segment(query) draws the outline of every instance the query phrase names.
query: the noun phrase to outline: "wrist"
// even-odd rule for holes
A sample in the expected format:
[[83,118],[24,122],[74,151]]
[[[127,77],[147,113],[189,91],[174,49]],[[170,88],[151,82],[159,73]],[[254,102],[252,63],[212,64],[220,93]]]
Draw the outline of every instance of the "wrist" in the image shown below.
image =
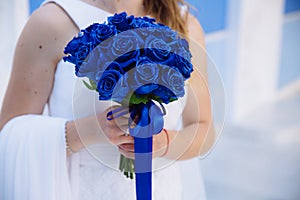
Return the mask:
[[64,131],[65,136],[65,140],[66,150],[68,155],[72,154],[74,152],[71,148],[69,144],[68,138],[69,136],[68,137],[69,134],[68,133],[70,129],[71,128],[67,128],[69,127],[69,122],[66,122],[65,125],[65,133]]
[[153,137],[153,157],[165,157],[167,155],[169,148],[169,138],[168,131],[165,129],[164,128],[161,132]]
[[80,141],[79,135],[78,135],[75,123],[74,121],[67,121],[65,125],[65,133],[66,149],[68,153],[73,153],[79,151],[82,147],[82,143]]
[[160,157],[165,157],[167,154],[169,150],[169,146],[170,140],[168,131],[165,129],[163,129],[163,133],[161,134],[164,134],[166,139],[165,151],[164,152]]

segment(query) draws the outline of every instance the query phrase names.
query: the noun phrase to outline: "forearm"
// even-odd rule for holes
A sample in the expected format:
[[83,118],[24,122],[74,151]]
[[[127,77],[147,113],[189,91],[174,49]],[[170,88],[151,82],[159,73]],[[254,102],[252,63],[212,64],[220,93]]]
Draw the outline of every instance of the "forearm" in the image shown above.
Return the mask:
[[176,131],[168,130],[169,140],[169,144],[168,153],[164,156],[169,159],[184,160],[199,156],[205,154],[210,149],[213,144],[215,139],[215,135],[213,126],[210,126],[210,123],[195,123],[186,127],[180,131]]
[[70,148],[73,152],[76,152],[86,147],[87,146],[98,143],[99,144],[104,143],[108,143],[107,139],[104,135],[98,122],[95,116],[90,116],[90,117],[79,119],[72,121],[68,121],[66,124],[66,139],[68,144]]

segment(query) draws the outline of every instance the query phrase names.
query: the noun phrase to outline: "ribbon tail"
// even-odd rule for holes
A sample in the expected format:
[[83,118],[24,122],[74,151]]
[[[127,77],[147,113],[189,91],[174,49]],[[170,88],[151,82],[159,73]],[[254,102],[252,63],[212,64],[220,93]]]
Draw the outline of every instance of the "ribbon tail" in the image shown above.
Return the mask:
[[[139,151],[140,153],[135,153],[135,158],[136,190],[136,199],[139,200],[151,200],[152,198],[152,183],[151,185],[152,179],[152,137],[146,138],[136,138],[135,136],[134,140],[135,146],[135,152]],[[141,151],[145,152],[141,154]]]
[[[153,135],[158,134],[162,130],[163,126],[163,114],[159,108],[151,101],[146,104],[135,105],[131,113],[131,120],[129,120],[129,127],[130,135],[134,137],[135,163],[136,185],[136,200],[152,200],[152,151]],[[135,128],[130,128],[130,124],[137,114],[140,118]]]

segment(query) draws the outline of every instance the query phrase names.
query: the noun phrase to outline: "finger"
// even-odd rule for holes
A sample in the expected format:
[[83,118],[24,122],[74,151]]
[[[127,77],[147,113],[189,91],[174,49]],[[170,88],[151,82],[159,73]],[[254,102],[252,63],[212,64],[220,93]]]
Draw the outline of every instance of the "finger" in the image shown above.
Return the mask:
[[128,152],[124,150],[119,147],[119,152],[124,156],[127,158],[134,159],[135,157],[134,153],[132,152]]
[[111,135],[113,137],[118,137],[118,138],[122,136],[125,136],[125,132],[127,131],[123,130],[122,130],[118,127],[110,127],[110,130],[108,130],[110,136]]
[[128,119],[124,117],[120,117],[115,119],[114,120],[114,124],[115,122],[116,126],[120,127],[124,127],[124,126],[128,127]]
[[130,135],[129,134],[129,130],[128,125],[125,125],[118,127],[123,133],[124,134]]
[[129,136],[124,136],[124,132],[123,135],[116,137],[109,138],[112,144],[116,145],[129,144],[133,144],[134,142],[134,141],[133,137]]
[[116,106],[112,107],[108,110],[110,110],[109,112],[113,118],[118,118],[129,114],[129,108],[127,107]]
[[138,115],[136,115],[133,120],[132,118],[131,121],[130,128],[132,128],[132,129],[136,127],[140,119]]
[[118,110],[122,107],[118,105],[113,105],[115,106],[112,106],[105,110],[105,113],[107,113],[107,119],[109,120],[113,120],[115,118],[115,114],[114,114],[116,110]]
[[134,138],[131,136],[123,136],[125,135],[118,137],[118,145],[125,144],[134,144]]
[[130,117],[130,112],[129,112],[126,114],[122,115],[122,117],[127,119],[127,121]]
[[134,152],[134,144],[122,144],[118,146],[120,147],[120,148],[126,151],[130,152]]
[[115,113],[114,111],[114,115],[117,117],[115,118],[125,116],[127,115],[130,115],[129,108],[130,107],[120,107],[118,110],[117,108]]

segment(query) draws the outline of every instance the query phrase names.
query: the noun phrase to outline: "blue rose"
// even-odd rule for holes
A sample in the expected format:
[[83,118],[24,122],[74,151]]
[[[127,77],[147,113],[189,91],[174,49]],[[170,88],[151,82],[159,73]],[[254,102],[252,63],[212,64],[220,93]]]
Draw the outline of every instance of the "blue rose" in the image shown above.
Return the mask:
[[155,21],[155,19],[144,17],[143,18],[139,17],[140,18],[135,18],[132,22],[133,29],[134,28],[139,28],[152,27],[156,27],[158,26],[154,23]]
[[[130,88],[128,84],[128,75],[126,74],[124,74],[119,80],[116,85],[111,98],[112,100],[120,103],[124,101],[128,95],[130,91]],[[126,101],[125,103],[127,103]]]
[[99,93],[99,100],[107,100],[111,99],[113,92],[117,83],[122,76],[122,75],[119,71],[115,70],[106,70],[108,71],[104,71],[97,85],[97,89]]
[[134,73],[133,80],[135,80],[135,84],[132,84],[137,88],[135,92],[135,93],[141,95],[150,94],[155,90],[158,88],[157,82],[158,84],[159,67],[155,62],[153,62],[146,58],[142,58],[137,64],[136,68],[134,69]]
[[178,69],[185,78],[186,79],[190,78],[190,76],[193,71],[193,66],[191,62],[191,56],[190,52],[186,51],[182,49],[182,50],[177,53],[174,60],[174,64],[173,66]]
[[148,22],[143,21],[142,19],[138,19],[142,22],[137,21],[132,25],[135,27],[134,31],[144,40],[142,41],[146,41],[149,36],[153,35],[154,31],[155,33],[156,28],[157,28],[155,24],[152,24]]
[[117,30],[115,26],[103,24],[93,24],[88,29],[90,36],[90,37],[94,44],[95,47],[103,41],[113,36],[117,33]]
[[174,59],[171,53],[172,49],[170,45],[169,44],[165,42],[164,38],[159,38],[154,36],[150,36],[146,41],[146,46],[145,44],[146,49],[145,50],[145,54],[153,61],[163,64],[170,62],[168,61]]
[[92,50],[92,44],[90,43],[85,43],[87,44],[82,44],[78,49],[76,53],[74,55],[76,59],[76,63],[77,62],[76,64],[80,64],[84,61]]
[[177,42],[179,37],[177,33],[178,32],[176,32],[168,27],[161,27],[155,30],[157,31],[153,34],[157,36],[157,37],[161,37],[165,39],[163,40],[168,43],[170,43],[170,45]]
[[177,42],[178,46],[177,48],[181,48],[179,49],[183,48],[184,50],[189,52],[189,44],[187,40],[182,38],[178,38]]
[[159,72],[158,64],[157,64],[154,62],[145,57],[142,58],[141,57],[135,68],[134,73],[134,79],[139,86],[146,84],[155,83],[157,83]]
[[120,63],[118,63],[114,61],[115,62],[108,62],[104,64],[102,62],[101,67],[101,68],[96,69],[98,70],[92,70],[98,72],[95,75],[95,81],[98,82],[100,81],[98,80],[100,80],[102,76],[105,71],[109,71],[113,70],[114,71],[118,71],[121,75],[125,74],[125,73],[119,64]]
[[122,74],[126,73],[125,72],[123,68],[121,67],[119,63],[114,61],[115,62],[112,62],[105,65],[107,66],[106,70],[116,70],[120,72]]
[[145,16],[145,17],[142,18],[143,20],[152,24],[155,24],[156,20],[155,18],[150,18]]
[[[76,67],[79,68],[85,58],[83,58],[79,55],[85,56],[82,53],[82,52],[87,51],[87,55],[89,51],[88,49],[90,49],[85,47],[89,46],[91,46],[90,45],[89,41],[86,41],[86,38],[84,38],[82,33],[81,32],[78,36],[73,38],[67,45],[64,50],[64,54],[68,55],[63,58],[65,62],[69,62],[74,64],[78,66]],[[80,52],[79,54],[77,53]]]
[[75,54],[69,54],[68,56],[64,57],[64,61],[67,61],[71,63],[75,64],[75,73],[77,74],[82,64],[87,57],[90,52],[91,52],[92,48],[92,44],[91,43],[88,43],[84,44],[80,44],[78,47],[76,52],[73,53]]
[[92,70],[91,71],[89,66],[92,64],[90,62],[84,61],[80,66],[76,67],[76,71],[75,72],[76,76],[81,77],[86,77],[94,81],[96,81],[95,76],[96,78],[96,71]]
[[80,46],[81,46],[82,42],[81,43],[81,38],[74,37],[67,45],[64,50],[64,53],[67,54],[75,54]]
[[142,95],[149,95],[158,88],[158,85],[156,84],[147,84],[143,85],[139,87],[135,90],[135,94]]
[[157,38],[163,38],[164,41],[168,43],[172,42],[176,42],[178,38],[178,36],[177,32],[176,32],[168,27],[164,25],[160,25],[156,24],[156,28],[154,32],[153,31],[153,36]]
[[79,67],[76,73],[77,76],[80,77],[88,77],[88,78],[93,80],[96,82],[98,82],[100,78],[98,74],[102,74],[105,70],[106,66],[105,65],[108,61],[106,56],[102,53],[101,46],[98,46],[92,50],[84,61]]
[[130,30],[132,27],[132,22],[134,18],[133,16],[129,16],[128,18],[126,12],[123,12],[119,14],[115,14],[114,16],[110,17],[108,17],[108,25],[113,25],[117,27],[118,33],[121,32],[128,30]]
[[173,68],[168,66],[164,66],[162,70],[162,85],[168,88],[175,96],[173,96],[173,98],[176,97],[176,98],[184,96],[185,91],[184,90],[184,78],[182,74],[177,70]]
[[136,32],[132,31],[126,31],[112,38],[111,44],[109,45],[111,48],[111,53],[112,53],[111,57],[116,58],[117,58],[122,55],[126,56],[127,57],[126,53],[134,51],[139,50],[140,47],[144,42]]
[[107,55],[111,54],[111,48],[105,44],[107,44],[107,41],[111,40],[109,39],[97,46],[96,46],[92,52],[89,56],[93,56],[95,61],[96,60],[98,61],[97,64],[97,65],[104,69],[105,69],[105,66],[104,68],[103,63],[112,62],[113,60]]
[[178,99],[178,97],[168,88],[162,85],[158,85],[158,88],[155,90],[154,90],[152,95],[154,100],[167,104]]
[[153,18],[143,17],[138,17],[133,20],[132,25],[135,30],[140,36],[145,41],[146,40],[148,36],[153,35],[158,26],[155,22],[157,21]]
[[132,31],[127,31],[113,37],[112,40],[108,46],[112,48],[108,50],[111,51],[105,55],[110,57],[111,60],[114,60],[119,63],[120,66],[126,71],[130,70],[131,68],[135,67],[136,61],[138,60],[140,53],[140,46],[143,46],[143,41],[136,32]]
[[76,60],[75,56],[69,55],[64,57],[63,58],[64,62],[69,62],[76,65]]

